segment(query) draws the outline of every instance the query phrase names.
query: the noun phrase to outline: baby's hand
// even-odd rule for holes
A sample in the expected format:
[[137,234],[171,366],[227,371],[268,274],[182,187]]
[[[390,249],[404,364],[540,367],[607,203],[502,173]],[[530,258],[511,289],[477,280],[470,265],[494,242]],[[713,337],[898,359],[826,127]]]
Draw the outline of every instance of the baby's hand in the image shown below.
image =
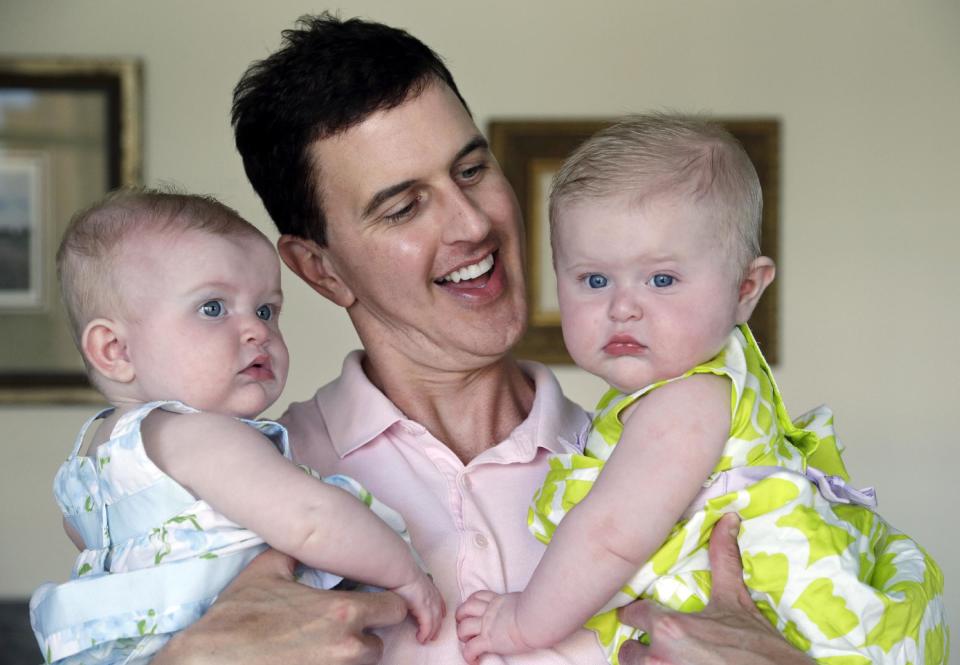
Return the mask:
[[421,644],[434,639],[438,633],[445,613],[445,604],[439,591],[427,574],[421,573],[414,582],[392,589],[396,593],[401,596],[406,603],[409,612],[413,615],[419,626],[416,637]]
[[458,638],[464,643],[463,654],[466,661],[471,664],[476,663],[480,656],[486,653],[506,655],[523,653],[533,649],[523,639],[517,623],[516,614],[520,593],[511,593],[500,595],[490,591],[481,591],[473,594],[459,606],[456,612]]

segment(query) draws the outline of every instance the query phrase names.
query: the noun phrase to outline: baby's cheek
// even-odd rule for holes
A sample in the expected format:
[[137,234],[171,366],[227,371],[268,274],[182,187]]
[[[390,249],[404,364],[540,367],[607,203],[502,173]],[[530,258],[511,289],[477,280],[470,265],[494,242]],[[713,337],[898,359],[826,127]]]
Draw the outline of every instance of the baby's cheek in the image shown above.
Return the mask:
[[564,342],[570,356],[577,365],[588,371],[595,372],[597,359],[596,352],[603,345],[599,341],[595,330],[587,330],[587,326],[573,326],[564,329]]

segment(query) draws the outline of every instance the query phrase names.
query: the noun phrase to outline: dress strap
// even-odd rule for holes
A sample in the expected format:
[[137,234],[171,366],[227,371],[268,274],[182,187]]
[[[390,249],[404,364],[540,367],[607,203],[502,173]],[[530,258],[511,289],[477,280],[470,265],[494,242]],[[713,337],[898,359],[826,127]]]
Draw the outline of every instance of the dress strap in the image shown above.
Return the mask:
[[734,468],[713,474],[685,511],[682,519],[688,519],[695,513],[703,509],[707,502],[720,496],[745,489],[775,474],[799,476],[805,477],[816,486],[823,497],[832,503],[853,504],[864,506],[872,510],[877,507],[876,491],[871,487],[856,489],[847,484],[845,480],[838,476],[826,474],[822,471],[811,466],[803,473],[776,466],[748,466]]
[[281,455],[288,459],[292,460],[292,453],[286,428],[282,425],[274,421],[268,420],[262,420],[240,419],[244,422],[252,426],[271,441]]
[[76,458],[86,438],[87,432],[94,422],[107,416],[115,410],[115,407],[110,406],[102,409],[87,420],[80,430],[76,438],[71,452],[68,459]]
[[127,412],[120,417],[114,427],[110,438],[118,438],[123,435],[139,429],[140,423],[153,411],[159,408],[169,411],[183,414],[198,413],[197,410],[178,401],[170,400],[162,400],[145,403]]

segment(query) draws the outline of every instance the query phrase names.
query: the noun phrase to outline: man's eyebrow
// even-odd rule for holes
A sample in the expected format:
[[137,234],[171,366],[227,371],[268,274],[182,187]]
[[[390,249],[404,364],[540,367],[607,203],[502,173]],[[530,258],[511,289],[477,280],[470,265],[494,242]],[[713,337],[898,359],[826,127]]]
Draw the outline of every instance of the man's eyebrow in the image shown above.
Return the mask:
[[363,210],[362,217],[366,218],[376,210],[383,202],[413,186],[416,180],[406,180],[378,191],[370,200]]
[[[406,190],[415,184],[416,180],[407,180],[383,189],[375,193],[363,210],[362,215],[365,218],[372,214],[382,203],[394,196]],[[478,135],[473,138],[458,151],[452,161],[456,162],[471,153],[479,149],[485,150],[489,150],[489,145],[486,139],[482,135]]]
[[456,162],[469,154],[479,149],[485,150],[489,150],[489,145],[486,139],[482,135],[477,135],[468,142],[455,156],[453,161]]

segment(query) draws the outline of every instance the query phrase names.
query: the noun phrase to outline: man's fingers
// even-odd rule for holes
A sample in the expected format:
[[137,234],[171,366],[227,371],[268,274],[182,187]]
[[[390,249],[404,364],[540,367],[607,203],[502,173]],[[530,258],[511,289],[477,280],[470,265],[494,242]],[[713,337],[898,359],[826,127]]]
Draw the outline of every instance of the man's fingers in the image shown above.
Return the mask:
[[647,665],[645,656],[646,647],[635,640],[627,640],[620,648],[618,654],[620,665]]
[[627,640],[620,648],[618,655],[620,665],[672,665],[671,661],[665,660],[652,654],[649,647],[635,640]]
[[227,594],[233,586],[244,587],[258,579],[276,578],[290,581],[294,581],[294,570],[297,564],[296,559],[271,548],[266,550],[253,559],[239,574],[223,592]]
[[383,645],[382,640],[375,635],[363,633],[359,636],[360,652],[354,662],[358,665],[378,665],[381,659],[383,650]]
[[731,513],[723,516],[714,528],[709,545],[709,557],[712,574],[711,606],[742,606],[745,600],[752,606],[749,596],[743,581],[743,569],[737,539],[740,521],[736,514]]
[[660,609],[659,605],[654,601],[648,600],[638,600],[618,609],[618,614],[619,620],[623,623],[632,626],[649,633],[652,630],[655,619],[655,615]]
[[275,573],[291,579],[298,562],[292,557],[272,548],[268,548],[247,565],[247,569],[253,568],[258,569],[264,573]]
[[358,614],[358,621],[363,628],[376,628],[392,626],[399,623],[405,619],[407,614],[407,609],[402,597],[390,591],[381,591],[379,592],[344,592],[350,594],[351,601],[359,601]]

